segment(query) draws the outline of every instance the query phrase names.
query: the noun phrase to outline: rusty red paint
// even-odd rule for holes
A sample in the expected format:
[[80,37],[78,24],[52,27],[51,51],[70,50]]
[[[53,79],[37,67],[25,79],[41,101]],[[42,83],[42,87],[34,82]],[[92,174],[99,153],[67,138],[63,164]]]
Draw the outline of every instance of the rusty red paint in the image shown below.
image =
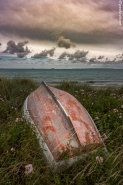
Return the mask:
[[[68,144],[71,144],[73,148],[77,149],[81,143],[82,146],[89,144],[101,143],[101,140],[97,131],[90,117],[84,107],[71,95],[66,92],[63,91],[52,87],[49,87],[51,91],[52,91],[56,98],[60,103],[69,117],[70,121],[72,125],[72,128],[68,128],[68,121],[65,117],[64,114],[54,100],[52,96],[48,91],[44,84],[41,84],[41,86],[28,96],[27,108],[28,108],[31,117],[38,130],[49,148],[56,161],[58,161],[59,160],[57,154],[58,152],[62,152],[63,148],[67,150]],[[74,130],[75,134],[74,135],[72,130]],[[74,155],[72,153],[70,157]],[[79,145],[78,140],[80,143]]]
[[[61,90],[57,90],[56,88],[50,87],[51,91],[52,90],[56,97],[64,107],[70,118],[74,128],[78,136],[80,142],[83,146],[86,143],[93,143],[93,141],[98,142],[96,143],[100,142],[100,138],[94,126],[92,121],[86,111],[84,107],[71,95],[66,92],[65,92]],[[96,133],[95,136],[94,135],[92,140],[90,136],[89,138],[89,133],[92,133],[90,132],[94,132]],[[84,132],[84,136],[83,134],[83,130],[85,130]],[[88,136],[87,138],[87,134],[88,132]],[[62,97],[61,95],[62,93]]]
[[51,130],[52,132],[56,132],[55,131],[54,127],[49,125],[50,126],[46,126],[44,129],[47,133],[47,130]]

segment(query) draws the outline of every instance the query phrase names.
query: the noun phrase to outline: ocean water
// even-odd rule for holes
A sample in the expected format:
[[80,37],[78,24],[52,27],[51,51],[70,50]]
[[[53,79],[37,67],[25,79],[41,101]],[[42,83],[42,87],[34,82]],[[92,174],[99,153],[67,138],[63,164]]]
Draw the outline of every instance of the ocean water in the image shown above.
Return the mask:
[[19,77],[21,78],[24,77],[28,78],[33,79],[40,84],[43,81],[50,85],[54,85],[59,83],[64,80],[76,83],[86,84],[94,86],[123,86],[123,69],[0,69],[0,77],[14,78]]

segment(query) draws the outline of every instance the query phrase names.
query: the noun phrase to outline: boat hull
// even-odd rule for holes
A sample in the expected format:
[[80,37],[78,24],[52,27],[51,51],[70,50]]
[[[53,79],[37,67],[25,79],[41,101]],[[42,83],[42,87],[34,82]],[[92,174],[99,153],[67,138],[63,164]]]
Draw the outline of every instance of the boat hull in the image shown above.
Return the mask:
[[87,111],[81,103],[73,96],[66,92],[53,87],[48,86],[43,82],[40,87],[30,94],[25,101],[24,106],[24,115],[27,120],[32,123],[36,130],[37,137],[39,140],[40,147],[42,148],[45,156],[47,160],[50,164],[55,164],[56,167],[59,164],[63,164],[65,159],[61,158],[63,152],[68,152],[68,156],[69,164],[71,164],[79,158],[76,151],[80,150],[82,155],[86,153],[88,146],[94,146],[93,149],[97,148],[100,144],[104,145],[95,124]]

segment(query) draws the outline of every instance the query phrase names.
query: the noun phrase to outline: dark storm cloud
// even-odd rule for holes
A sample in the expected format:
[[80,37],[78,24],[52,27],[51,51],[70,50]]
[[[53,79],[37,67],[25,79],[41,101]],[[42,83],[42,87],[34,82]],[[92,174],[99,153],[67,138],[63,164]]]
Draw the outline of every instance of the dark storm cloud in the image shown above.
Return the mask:
[[[123,39],[123,27],[118,25],[118,1],[108,0],[99,1],[95,0],[88,1],[82,0],[65,0],[61,1],[55,0],[49,0],[51,1],[45,0],[41,1],[37,0],[26,1],[22,0],[13,0],[12,2],[7,0],[3,1],[1,0],[0,7],[0,33],[4,35],[8,34],[11,35],[22,36],[20,37],[42,40],[53,40],[51,35],[53,31],[59,30],[63,32],[64,36],[59,37],[58,46],[68,48],[73,46],[73,42],[78,43],[110,43],[115,42],[119,43],[120,40]],[[69,38],[69,40],[66,39]]]
[[54,54],[55,48],[53,48],[49,50],[45,50],[38,54],[38,53],[31,57],[34,58],[44,58],[48,56],[48,55],[52,57]]
[[19,58],[23,58],[24,57],[29,53],[30,53],[30,51],[26,45],[26,48],[23,47],[28,43],[28,41],[18,42],[17,44],[12,40],[11,40],[7,42],[7,47],[5,51],[3,51],[3,53],[7,53],[14,54],[16,53]]
[[0,47],[2,45],[0,42]]

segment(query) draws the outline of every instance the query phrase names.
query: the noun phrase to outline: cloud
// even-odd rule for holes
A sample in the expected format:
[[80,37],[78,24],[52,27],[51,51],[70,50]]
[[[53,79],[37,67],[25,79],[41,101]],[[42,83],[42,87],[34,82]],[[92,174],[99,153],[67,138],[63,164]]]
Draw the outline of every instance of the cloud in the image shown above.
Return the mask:
[[53,48],[49,50],[45,50],[38,54],[38,53],[31,57],[34,58],[46,58],[48,55],[52,57],[54,54],[55,48]]
[[95,63],[97,61],[96,58],[97,57],[94,57],[90,59],[89,62],[91,63]]
[[116,58],[115,58],[111,61],[114,62],[116,61]]
[[[64,33],[64,39],[60,38],[58,44],[60,41],[60,47],[63,47],[65,44],[65,47],[69,48],[71,40],[76,43],[110,43],[122,41],[123,39],[122,35],[123,31],[123,27],[118,25],[118,2],[110,0],[106,1],[106,0],[101,1],[93,0],[89,1],[81,0],[65,0],[61,1],[55,0],[45,0],[41,1],[37,0],[33,1],[33,0],[29,1],[19,0],[13,0],[12,3],[8,0],[4,1],[2,0],[0,7],[0,33],[4,35],[13,35],[19,36],[24,38],[28,38],[42,40],[52,40],[51,33],[57,30]],[[66,45],[66,38],[69,38],[70,42]],[[61,42],[62,39],[65,43]]]
[[99,3],[99,6],[97,7],[99,11],[100,10],[106,12],[110,12],[108,13],[112,12],[117,13],[116,1],[115,3],[115,1],[113,2],[114,1],[111,2],[110,0],[108,1],[102,0],[105,2],[103,3]]
[[116,58],[122,58],[123,56],[123,54],[120,54],[116,55]]
[[[103,58],[103,61],[99,61],[101,60],[96,59],[96,57],[91,58],[88,63],[88,64],[92,65],[90,64],[99,64],[103,66],[109,65],[113,65],[122,64],[123,63],[123,59],[120,59],[116,58],[112,59],[104,58],[104,57],[103,55],[104,60]],[[120,55],[119,53],[118,57]],[[99,58],[99,57],[98,56],[98,58]]]
[[71,63],[86,63],[87,62],[87,58],[86,57],[89,52],[90,51],[78,50],[73,53],[72,54],[65,51],[62,53],[61,54],[58,59],[60,60],[63,59],[69,59],[67,60],[71,61]]
[[28,43],[28,41],[18,42],[17,44],[12,40],[11,40],[7,42],[7,47],[5,51],[3,51],[3,53],[7,53],[14,54],[16,53],[19,58],[23,58],[24,57],[29,53],[30,53],[30,51],[26,45],[26,48],[23,47]]
[[69,60],[75,60],[73,59],[83,61],[83,58],[87,57],[85,56],[90,52],[88,51],[81,50],[83,51],[79,50],[78,50],[74,53],[72,54],[67,54]]
[[86,55],[87,55],[89,51],[87,51],[81,50],[83,51],[77,50],[74,54],[74,58],[80,59],[78,58],[86,57]]
[[17,53],[18,58],[23,58],[29,53],[25,52],[19,52],[21,53]]
[[103,56],[99,56],[98,59],[103,59],[105,57]]
[[74,58],[74,54],[69,54],[67,55],[69,60],[73,60]]
[[51,48],[53,49],[47,50],[47,56],[49,54],[51,56],[55,55],[54,54],[55,48]]
[[59,57],[58,59],[64,59],[67,55],[68,54],[65,50]]
[[87,59],[85,58],[80,58],[78,61],[81,63],[86,63],[87,61]]
[[59,31],[55,31],[52,33],[52,37],[54,40],[58,40],[62,35],[63,34]]
[[57,44],[59,47],[63,47],[67,49],[71,47],[75,47],[76,46],[73,42],[72,43],[70,39],[66,39],[65,37],[61,36],[58,38]]

